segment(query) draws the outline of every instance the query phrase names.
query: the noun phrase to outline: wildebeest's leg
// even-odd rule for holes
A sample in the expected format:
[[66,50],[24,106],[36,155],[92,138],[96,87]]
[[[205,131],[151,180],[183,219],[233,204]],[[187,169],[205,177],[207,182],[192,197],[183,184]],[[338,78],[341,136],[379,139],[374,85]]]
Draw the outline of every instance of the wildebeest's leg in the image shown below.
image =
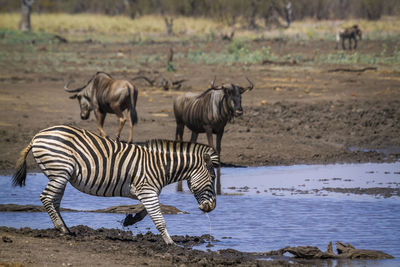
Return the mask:
[[334,49],[339,49],[339,44],[341,37],[340,36],[340,32],[337,32],[336,35],[336,48]]
[[[134,122],[132,120],[132,116],[129,121],[130,123],[130,132],[128,141],[129,143],[133,143],[133,130]],[[129,109],[128,111],[128,115],[130,113]]]
[[354,49],[358,48],[357,47],[357,39],[358,38],[354,37]]
[[214,148],[215,150],[215,148],[213,144],[212,128],[208,127],[205,127],[206,135],[207,135],[208,145]]
[[197,142],[198,134],[197,132],[192,131],[190,142]]
[[343,36],[341,37],[342,39],[342,49],[345,50],[346,50],[345,43],[345,39],[347,39]]
[[65,178],[56,179],[50,180],[48,184],[40,196],[40,200],[41,200],[53,223],[56,229],[60,230],[63,233],[70,233],[70,232],[62,218],[59,210],[62,197],[63,196],[66,184],[68,182]]
[[[216,148],[219,158],[221,154],[221,144],[223,133],[223,131],[217,133],[216,140]],[[219,196],[222,192],[221,191],[221,173],[220,166],[218,166],[217,171],[217,178],[216,185],[217,193]]]
[[183,123],[177,122],[176,131],[176,133],[175,140],[179,141],[183,141],[184,125]]
[[352,37],[350,37],[348,38],[349,42],[349,50],[352,50]]
[[130,214],[126,217],[123,223],[123,225],[124,227],[132,225],[140,221],[145,218],[146,215],[148,214],[146,209],[143,206],[143,209],[137,213],[136,213],[134,217]]
[[[193,131],[192,132],[190,142],[196,143],[194,142],[196,142],[198,137],[198,133]],[[177,190],[178,192],[182,192],[183,191],[182,182],[183,181],[179,181],[177,186]],[[183,129],[182,131],[182,139],[183,137]],[[177,133],[178,131],[178,125],[177,127]],[[182,141],[181,139],[180,141]]]
[[98,129],[100,132],[101,136],[106,137],[106,134],[103,129],[104,122],[106,115],[106,113],[103,113],[98,110],[95,110],[95,114],[96,116]]
[[119,140],[120,136],[120,134],[123,128],[126,121],[126,119],[123,113],[118,106],[113,109],[114,111],[114,112],[119,119],[119,125],[117,129],[116,135],[116,139]]
[[136,112],[132,113],[132,111],[128,109],[126,113],[126,116],[130,118],[129,120],[130,124],[129,123],[130,128],[130,132],[128,141],[129,143],[133,143],[133,129],[134,125],[137,121],[137,114],[135,118],[135,116]]
[[146,192],[142,194],[137,194],[138,199],[142,202],[156,227],[161,234],[164,240],[167,244],[174,244],[174,242],[167,232],[166,225],[162,214],[158,197],[158,194],[155,192],[149,192],[147,189]]

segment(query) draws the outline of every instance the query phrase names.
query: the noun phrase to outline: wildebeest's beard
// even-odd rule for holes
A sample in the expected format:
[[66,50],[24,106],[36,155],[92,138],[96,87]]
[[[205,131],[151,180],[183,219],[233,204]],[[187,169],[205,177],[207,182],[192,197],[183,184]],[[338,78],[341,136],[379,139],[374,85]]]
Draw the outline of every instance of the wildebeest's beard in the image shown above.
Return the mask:
[[78,99],[80,106],[81,111],[80,115],[82,120],[87,120],[90,116],[91,108],[90,103],[87,98],[83,96],[83,97],[78,96]]
[[243,114],[243,110],[241,104],[241,95],[240,88],[234,85],[229,86],[231,87],[225,88],[224,87],[225,93],[225,95],[228,107],[230,112],[232,116],[237,117],[241,116]]

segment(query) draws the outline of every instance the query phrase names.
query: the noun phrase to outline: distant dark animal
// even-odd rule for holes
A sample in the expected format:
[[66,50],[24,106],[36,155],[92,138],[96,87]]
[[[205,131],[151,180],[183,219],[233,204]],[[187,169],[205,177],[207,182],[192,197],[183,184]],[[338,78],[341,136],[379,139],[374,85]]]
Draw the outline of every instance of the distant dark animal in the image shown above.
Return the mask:
[[210,88],[200,94],[187,93],[176,98],[173,105],[176,122],[176,140],[182,140],[185,125],[192,131],[191,142],[196,142],[199,133],[207,133],[208,144],[214,148],[212,134],[216,134],[216,150],[220,156],[221,151],[221,140],[224,132],[224,128],[229,120],[230,121],[235,117],[242,115],[243,111],[241,104],[242,98],[242,94],[248,90],[252,90],[254,86],[252,82],[248,79],[250,86],[245,88],[234,84],[224,85],[217,87],[214,86],[215,78]]
[[213,148],[206,145],[162,140],[153,140],[141,145],[136,145],[101,137],[89,131],[74,127],[61,125],[48,128],[35,135],[27,147],[21,151],[13,178],[13,186],[25,186],[26,174],[26,157],[31,149],[34,158],[43,172],[49,179],[48,184],[40,196],[42,202],[53,222],[55,228],[64,233],[70,233],[60,214],[60,204],[66,186],[68,182],[74,187],[82,192],[93,195],[106,197],[117,196],[127,197],[140,200],[146,208],[137,214],[140,221],[148,213],[167,245],[174,243],[167,231],[165,222],[161,210],[158,196],[165,185],[186,179],[190,190],[194,195],[202,212],[211,212],[216,206],[215,181],[214,168],[219,165],[218,155]]
[[[102,72],[97,72],[84,86],[76,89],[68,89],[69,81],[64,87],[67,92],[74,93],[70,98],[73,99],[77,98],[81,109],[81,119],[85,120],[88,119],[92,110],[94,111],[97,121],[97,126],[102,136],[105,138],[106,134],[103,129],[104,121],[107,113],[114,113],[119,119],[119,126],[116,133],[117,141],[119,138],[121,132],[126,121],[126,117],[130,117],[130,133],[128,141],[133,143],[133,127],[137,122],[136,101],[137,103],[138,90],[129,81],[113,79],[109,74]],[[124,114],[123,110],[127,110],[127,115]]]
[[[342,49],[346,50],[345,41],[347,39],[349,43],[349,49],[356,49],[357,47],[357,37],[358,37],[360,41],[362,38],[362,32],[358,26],[359,25],[352,25],[354,26],[350,27],[344,29],[337,32],[336,39],[337,44],[336,45],[336,49],[338,49],[339,44],[340,40],[342,44]],[[352,40],[354,40],[354,47],[352,47]]]

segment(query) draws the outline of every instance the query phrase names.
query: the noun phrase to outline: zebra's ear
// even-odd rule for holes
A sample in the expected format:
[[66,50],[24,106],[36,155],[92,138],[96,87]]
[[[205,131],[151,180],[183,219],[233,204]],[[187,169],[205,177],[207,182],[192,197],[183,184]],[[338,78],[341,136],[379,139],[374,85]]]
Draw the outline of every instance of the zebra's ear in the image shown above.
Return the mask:
[[220,167],[220,162],[218,154],[214,152],[214,153],[210,155],[211,154],[207,154],[209,153],[204,154],[204,159],[208,166],[213,166],[211,167],[216,168]]
[[205,153],[203,156],[204,160],[208,166],[209,165],[212,164],[211,158],[209,154]]

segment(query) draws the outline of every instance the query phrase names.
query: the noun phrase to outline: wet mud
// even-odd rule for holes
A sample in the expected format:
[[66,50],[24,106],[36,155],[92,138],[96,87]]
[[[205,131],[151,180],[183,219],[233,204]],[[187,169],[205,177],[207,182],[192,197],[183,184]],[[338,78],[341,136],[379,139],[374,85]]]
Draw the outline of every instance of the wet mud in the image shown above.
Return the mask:
[[[132,232],[113,229],[106,229],[102,228],[95,230],[86,226],[81,225],[70,228],[72,235],[63,235],[54,229],[41,230],[26,228],[17,229],[4,227],[0,227],[0,234],[3,238],[0,242],[1,258],[0,263],[9,263],[25,265],[54,266],[53,258],[60,257],[56,262],[69,266],[83,266],[87,265],[106,266],[114,266],[118,265],[129,266],[146,265],[155,266],[221,266],[225,265],[246,266],[252,265],[257,266],[289,266],[288,262],[284,260],[264,261],[256,259],[261,255],[241,252],[234,250],[223,250],[215,252],[198,250],[193,248],[201,243],[218,242],[208,235],[198,236],[171,236],[177,246],[165,245],[160,235],[149,233],[132,236]],[[37,245],[41,246],[42,253],[38,254],[31,253]],[[84,255],[102,255],[85,257]],[[66,245],[69,250],[63,250]]]

